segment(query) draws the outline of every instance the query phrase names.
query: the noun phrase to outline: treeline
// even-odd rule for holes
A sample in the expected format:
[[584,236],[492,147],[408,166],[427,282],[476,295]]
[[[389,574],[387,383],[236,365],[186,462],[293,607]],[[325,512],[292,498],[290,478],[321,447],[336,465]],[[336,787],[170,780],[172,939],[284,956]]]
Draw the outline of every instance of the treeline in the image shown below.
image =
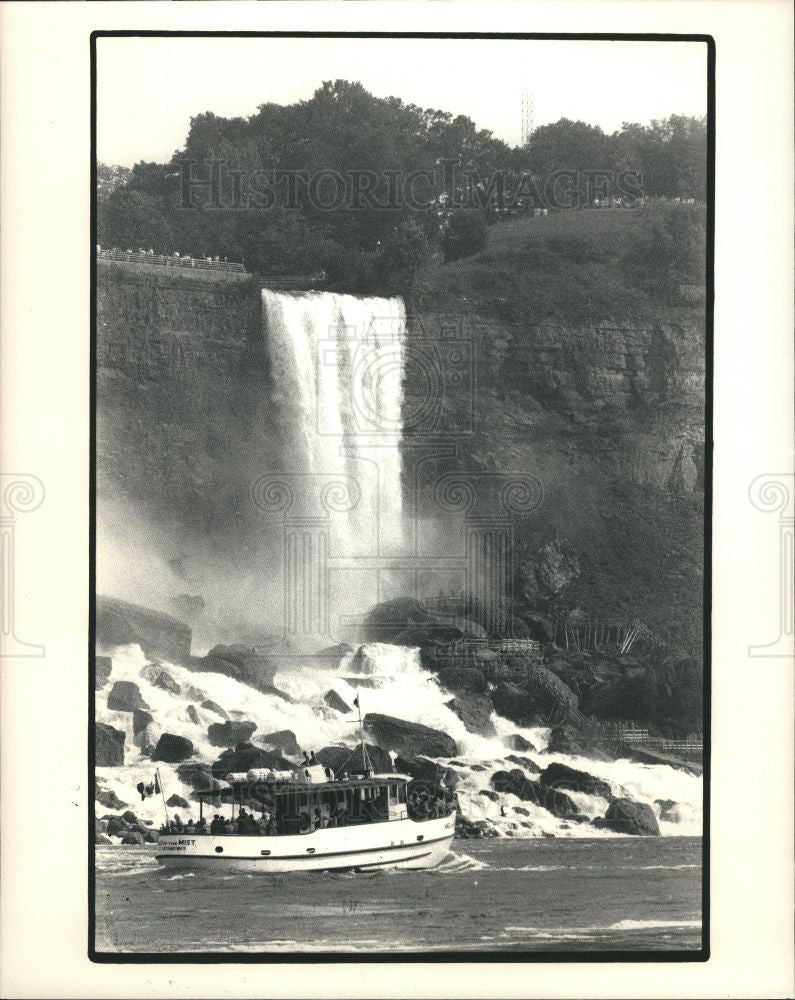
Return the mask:
[[326,270],[330,285],[352,291],[396,290],[441,248],[448,260],[474,252],[485,244],[485,224],[509,213],[590,205],[598,198],[704,199],[706,184],[706,133],[704,120],[676,116],[647,125],[627,124],[610,136],[596,126],[565,120],[536,129],[527,148],[511,147],[465,117],[372,96],[358,82],[325,82],[310,99],[290,106],[264,104],[249,118],[221,118],[209,112],[193,117],[185,145],[165,164],[141,162],[130,170],[99,164],[97,238],[103,246],[221,256],[244,262],[254,273],[281,274]]

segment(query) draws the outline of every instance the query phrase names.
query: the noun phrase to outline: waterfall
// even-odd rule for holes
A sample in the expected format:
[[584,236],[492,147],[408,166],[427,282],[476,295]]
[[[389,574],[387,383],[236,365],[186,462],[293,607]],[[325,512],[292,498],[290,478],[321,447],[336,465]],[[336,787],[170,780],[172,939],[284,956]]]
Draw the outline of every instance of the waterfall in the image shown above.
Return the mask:
[[[333,613],[359,611],[377,602],[389,586],[382,562],[368,577],[364,566],[400,553],[404,542],[400,447],[401,441],[405,327],[405,309],[401,298],[356,297],[331,293],[280,293],[262,290],[263,323],[273,383],[273,400],[282,441],[284,479],[299,497],[289,515],[328,516],[329,534],[318,540],[305,532],[288,558],[306,562],[306,551],[315,556],[321,546],[325,567],[329,561],[359,560],[346,576],[337,571],[329,585],[337,589]],[[303,590],[296,602],[306,607],[305,590],[324,586],[325,575],[302,566],[299,580],[284,578],[288,591]],[[320,608],[304,630],[324,631],[316,623],[325,614]]]

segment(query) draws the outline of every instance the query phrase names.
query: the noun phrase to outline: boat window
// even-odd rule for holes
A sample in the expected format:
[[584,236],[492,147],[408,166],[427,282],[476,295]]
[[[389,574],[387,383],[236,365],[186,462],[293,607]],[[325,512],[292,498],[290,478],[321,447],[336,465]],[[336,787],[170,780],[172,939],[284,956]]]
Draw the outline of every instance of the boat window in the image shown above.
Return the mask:
[[406,793],[406,785],[401,783],[398,787],[398,801],[405,804],[407,800]]
[[398,796],[398,786],[390,783],[389,788],[389,800],[391,804],[395,804],[399,801]]

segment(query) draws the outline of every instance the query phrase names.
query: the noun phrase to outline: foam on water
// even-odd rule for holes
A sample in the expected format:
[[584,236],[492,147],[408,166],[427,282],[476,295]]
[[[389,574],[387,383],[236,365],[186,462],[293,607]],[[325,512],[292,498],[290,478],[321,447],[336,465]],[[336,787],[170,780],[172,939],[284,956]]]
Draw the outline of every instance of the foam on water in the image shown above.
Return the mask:
[[[222,674],[193,672],[181,666],[163,664],[182,689],[178,696],[153,685],[140,673],[147,661],[138,645],[114,649],[112,679],[136,682],[161,731],[188,737],[196,749],[194,760],[216,761],[221,751],[207,740],[207,725],[219,721],[218,716],[199,707],[200,694],[257,725],[253,740],[277,730],[290,729],[307,750],[338,742],[354,746],[356,714],[343,715],[326,706],[322,696],[333,687],[350,706],[358,691],[363,713],[378,712],[420,723],[450,734],[459,748],[454,766],[443,760],[458,776],[457,790],[463,814],[471,820],[486,820],[501,837],[615,837],[612,832],[554,817],[545,808],[504,793],[495,801],[479,792],[492,790],[489,777],[497,769],[514,770],[518,764],[507,760],[509,736],[517,732],[537,749],[521,753],[542,768],[556,760],[607,781],[615,794],[648,803],[659,817],[658,799],[675,800],[674,819],[659,823],[663,835],[701,835],[701,779],[668,766],[643,764],[628,760],[600,761],[577,755],[543,753],[549,730],[520,728],[494,714],[495,737],[472,734],[446,704],[452,696],[421,666],[418,650],[374,642],[363,647],[364,657],[345,656],[335,670],[306,665],[299,670],[286,661],[274,682],[295,700],[292,704],[273,694],[265,694]],[[159,822],[163,815],[162,802],[156,798],[137,800],[135,784],[152,780],[154,765],[148,757],[136,754],[131,713],[108,711],[105,696],[97,696],[97,719],[125,732],[127,752],[125,768],[98,768],[102,782],[133,808],[139,817]],[[604,799],[579,792],[566,792],[587,817],[603,816],[608,804]],[[191,789],[178,779],[175,765],[158,764],[167,797],[174,792],[189,800]],[[357,689],[354,679],[357,669],[363,676],[378,678],[380,687]],[[198,712],[199,724],[192,723],[186,713],[190,703]],[[531,781],[539,775],[525,772]]]

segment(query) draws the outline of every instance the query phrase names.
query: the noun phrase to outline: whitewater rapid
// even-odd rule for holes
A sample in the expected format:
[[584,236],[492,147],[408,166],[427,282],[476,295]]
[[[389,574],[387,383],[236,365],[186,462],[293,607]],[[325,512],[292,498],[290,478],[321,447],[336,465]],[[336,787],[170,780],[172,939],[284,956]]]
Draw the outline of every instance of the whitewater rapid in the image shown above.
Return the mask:
[[[600,761],[585,757],[545,752],[549,730],[521,728],[493,713],[494,737],[471,734],[447,705],[452,696],[420,665],[419,650],[385,644],[365,645],[363,658],[348,654],[332,669],[306,665],[279,670],[274,684],[295,700],[291,703],[273,694],[265,694],[222,674],[197,672],[172,664],[162,664],[181,687],[179,696],[153,685],[140,673],[148,661],[137,644],[111,649],[113,667],[110,681],[97,696],[97,720],[126,732],[126,762],[124,768],[96,768],[100,786],[110,788],[141,817],[159,823],[163,817],[162,801],[152,798],[140,802],[134,788],[139,781],[151,782],[155,764],[136,747],[131,713],[107,710],[107,694],[113,681],[126,680],[137,684],[159,731],[188,737],[196,748],[192,761],[210,763],[218,759],[223,749],[209,744],[207,726],[221,719],[198,705],[207,698],[222,706],[231,717],[256,723],[253,743],[270,733],[289,728],[295,733],[299,744],[308,751],[336,743],[352,746],[356,743],[356,714],[343,715],[324,704],[324,696],[332,687],[349,706],[358,693],[363,714],[377,712],[426,725],[450,734],[459,748],[455,758],[439,760],[458,774],[457,791],[462,812],[469,820],[486,820],[500,835],[514,837],[613,837],[612,832],[558,818],[541,807],[504,793],[495,802],[480,791],[491,791],[490,778],[495,770],[510,770],[522,766],[505,758],[513,752],[508,738],[517,733],[537,749],[517,752],[543,769],[555,760],[608,781],[614,793],[647,803],[655,811],[663,836],[697,836],[701,834],[702,779],[668,766],[643,764],[628,760]],[[167,796],[175,793],[190,801],[191,788],[179,779],[176,765],[158,764]],[[605,814],[608,804],[603,798],[578,792],[567,792],[583,813],[591,818]],[[667,820],[661,820],[658,799],[676,802]],[[188,718],[188,705],[194,705],[199,723]],[[356,684],[357,670],[367,684]],[[98,805],[99,815],[113,812]],[[538,775],[525,771],[531,781]]]

